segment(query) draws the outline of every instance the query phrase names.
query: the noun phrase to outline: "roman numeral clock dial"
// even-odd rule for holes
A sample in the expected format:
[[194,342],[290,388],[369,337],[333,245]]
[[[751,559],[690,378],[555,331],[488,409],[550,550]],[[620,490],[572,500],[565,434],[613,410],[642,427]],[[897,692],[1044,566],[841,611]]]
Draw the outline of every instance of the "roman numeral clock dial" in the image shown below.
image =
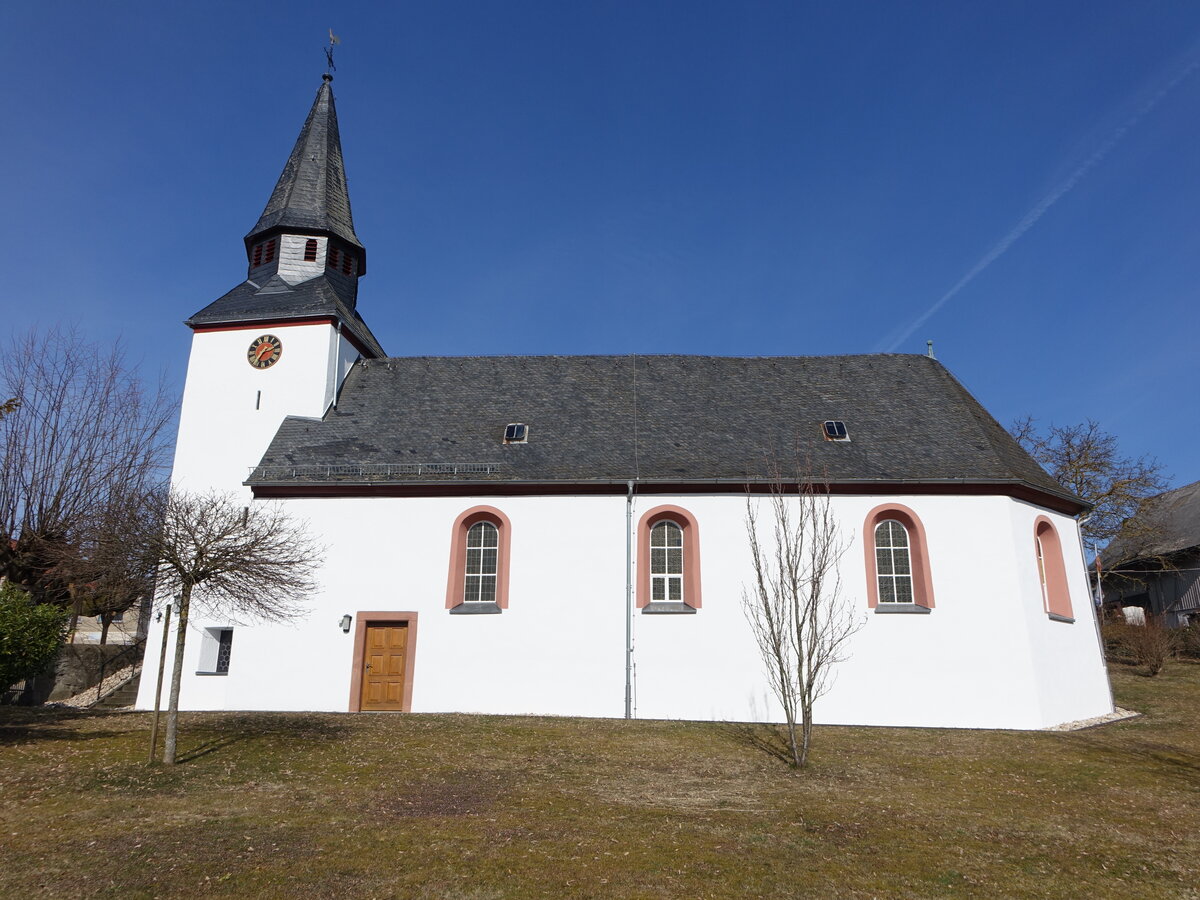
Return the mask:
[[250,365],[258,369],[265,369],[275,364],[280,358],[282,351],[282,344],[279,338],[270,334],[260,336],[253,341],[247,353],[247,358]]

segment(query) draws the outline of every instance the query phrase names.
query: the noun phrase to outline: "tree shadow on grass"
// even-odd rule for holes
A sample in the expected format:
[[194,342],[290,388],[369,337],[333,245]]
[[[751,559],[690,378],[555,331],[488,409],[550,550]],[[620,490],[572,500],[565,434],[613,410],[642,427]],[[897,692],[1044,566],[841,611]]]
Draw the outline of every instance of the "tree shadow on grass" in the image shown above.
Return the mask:
[[213,738],[177,755],[176,764],[182,764],[191,762],[246,740],[246,735],[228,735],[221,737]]
[[1182,776],[1192,782],[1200,781],[1200,754],[1175,744],[1137,739],[1127,739],[1117,746],[1110,742],[1107,735],[1079,735],[1075,736],[1077,741],[1099,756],[1109,759],[1116,765],[1160,768],[1176,776]]
[[190,734],[198,732],[207,737],[200,743],[185,750],[181,748],[176,759],[177,764],[188,763],[239,744],[258,739],[286,736],[289,741],[298,742],[334,741],[342,739],[353,731],[345,724],[334,720],[332,715],[286,713],[212,713],[186,714],[181,715],[180,730],[181,745]]
[[735,742],[772,757],[791,766],[792,762],[791,750],[787,740],[786,727],[775,723],[747,722],[724,722],[718,724],[718,730]]

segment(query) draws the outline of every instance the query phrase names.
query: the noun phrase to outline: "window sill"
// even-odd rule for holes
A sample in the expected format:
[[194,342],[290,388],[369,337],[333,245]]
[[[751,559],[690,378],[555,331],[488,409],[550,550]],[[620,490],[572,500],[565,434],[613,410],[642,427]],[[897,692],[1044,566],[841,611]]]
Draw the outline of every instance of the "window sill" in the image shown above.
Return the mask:
[[452,607],[449,611],[450,615],[469,615],[492,614],[499,614],[503,611],[496,602],[464,602],[456,606]]
[[1049,619],[1053,621],[1071,624],[1075,623],[1075,618],[1053,613],[1047,613]]
[[654,615],[659,614],[673,615],[674,614],[694,614],[698,611],[684,602],[672,602],[665,601],[661,602],[651,602],[641,609],[641,613]]
[[220,672],[216,671],[197,671],[194,673],[198,676],[217,676],[224,677],[228,675],[227,671]]
[[907,603],[879,603],[873,611],[877,614],[930,614],[932,610],[928,607]]

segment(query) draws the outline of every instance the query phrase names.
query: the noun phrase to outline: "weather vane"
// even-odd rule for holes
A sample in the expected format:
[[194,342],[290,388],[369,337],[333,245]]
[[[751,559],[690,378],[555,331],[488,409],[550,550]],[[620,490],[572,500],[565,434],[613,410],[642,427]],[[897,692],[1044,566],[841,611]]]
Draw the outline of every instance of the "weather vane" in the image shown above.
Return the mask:
[[327,61],[327,74],[336,70],[333,58],[333,53],[334,47],[340,43],[340,39],[334,34],[331,28],[329,30],[329,43],[328,47],[323,48]]

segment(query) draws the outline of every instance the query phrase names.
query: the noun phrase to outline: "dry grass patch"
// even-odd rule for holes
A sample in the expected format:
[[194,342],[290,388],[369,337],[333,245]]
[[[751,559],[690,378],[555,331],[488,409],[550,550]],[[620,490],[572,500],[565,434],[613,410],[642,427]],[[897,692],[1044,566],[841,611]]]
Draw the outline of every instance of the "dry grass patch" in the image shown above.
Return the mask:
[[146,715],[0,708],[0,897],[426,897],[430,898],[831,896],[846,897],[1196,897],[1194,866],[1200,842],[1200,664],[1171,663],[1153,680],[1118,666],[1113,675],[1119,702],[1146,714],[1138,719],[1073,733],[966,732],[913,729],[824,728],[817,731],[811,770],[796,774],[727,725],[522,717],[185,714],[180,766],[168,769],[145,764]]

